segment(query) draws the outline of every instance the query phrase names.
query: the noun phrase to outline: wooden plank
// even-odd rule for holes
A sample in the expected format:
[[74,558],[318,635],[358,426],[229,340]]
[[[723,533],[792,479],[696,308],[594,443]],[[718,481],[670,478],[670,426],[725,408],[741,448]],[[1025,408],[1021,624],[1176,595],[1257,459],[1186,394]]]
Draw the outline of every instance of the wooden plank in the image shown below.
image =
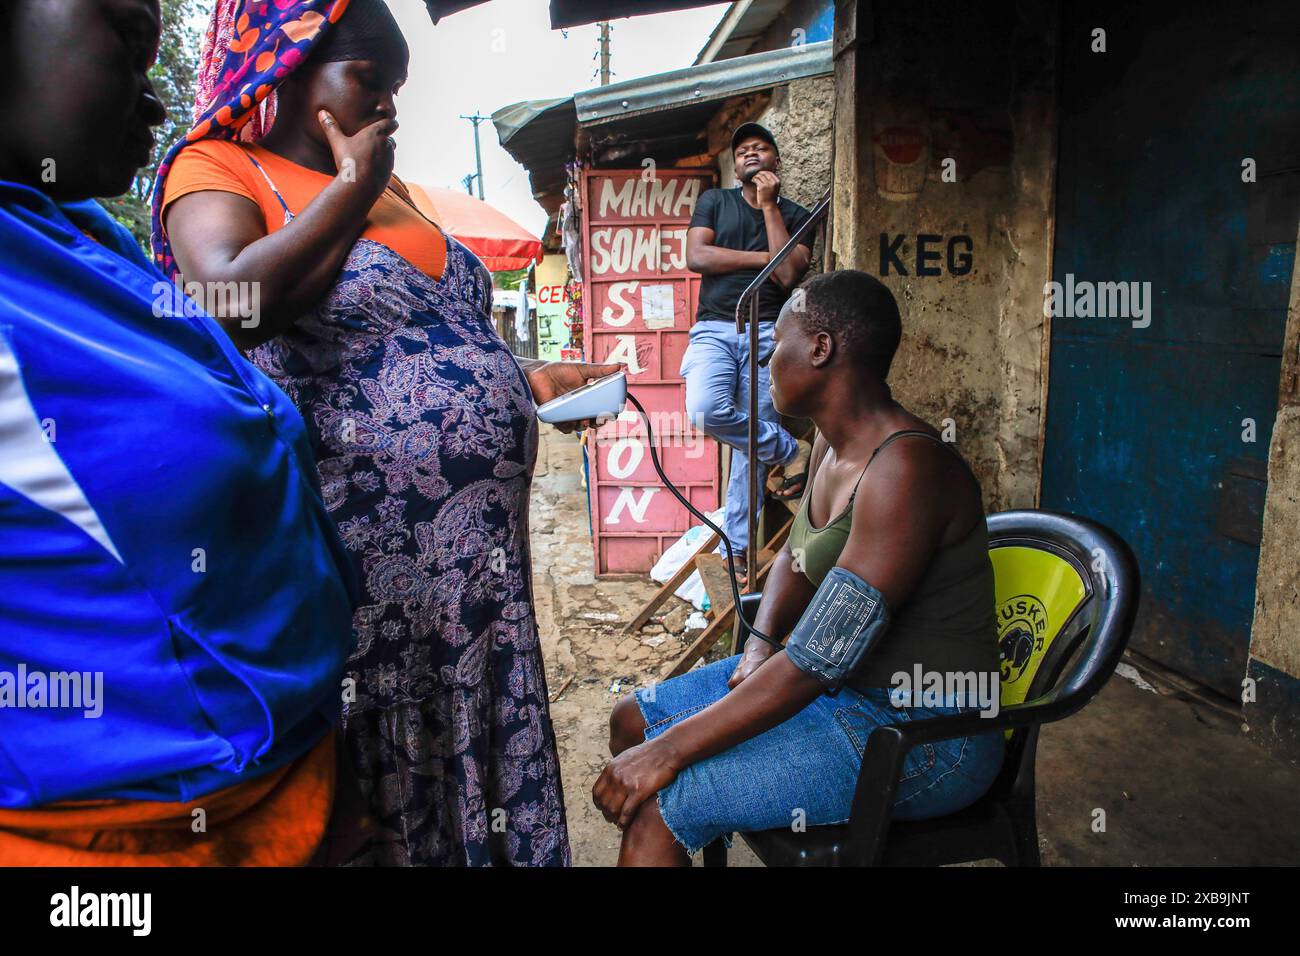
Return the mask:
[[[725,584],[727,598],[725,607],[715,608],[717,612],[715,618],[694,642],[660,674],[660,680],[666,680],[684,673],[718,641],[733,625],[734,603],[730,598],[730,585]],[[760,585],[774,565],[775,556],[760,568],[757,576]],[[701,567],[702,579],[706,572]],[[699,556],[703,559],[711,556]],[[735,642],[733,638],[733,654]],[[723,571],[725,578],[725,565]]]
[[718,554],[707,553],[696,556],[696,564],[716,618],[725,613],[733,603],[729,574],[725,557]]
[[623,634],[632,634],[645,625],[653,614],[686,580],[696,569],[696,559],[703,554],[710,552],[720,542],[717,533],[713,533],[701,546],[655,594],[624,629]]
[[661,673],[660,680],[666,680],[685,673],[689,670],[696,660],[703,656],[730,626],[732,615],[729,607],[727,613],[719,615],[684,652]]

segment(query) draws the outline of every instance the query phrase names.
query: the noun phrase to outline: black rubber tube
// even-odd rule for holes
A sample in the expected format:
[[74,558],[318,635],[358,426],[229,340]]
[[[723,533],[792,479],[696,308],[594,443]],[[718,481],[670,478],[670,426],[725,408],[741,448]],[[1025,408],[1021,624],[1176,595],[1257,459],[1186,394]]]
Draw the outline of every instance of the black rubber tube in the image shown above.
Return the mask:
[[695,516],[706,526],[718,535],[725,544],[730,583],[733,594],[736,623],[743,635],[751,635],[779,649],[784,649],[781,643],[758,630],[745,620],[741,612],[740,593],[736,573],[733,546],[726,533],[695,507],[676,488],[665,474],[657,454],[653,432],[648,414],[636,397],[629,392],[626,398],[639,412],[645,424],[648,444],[653,465],[663,485]]

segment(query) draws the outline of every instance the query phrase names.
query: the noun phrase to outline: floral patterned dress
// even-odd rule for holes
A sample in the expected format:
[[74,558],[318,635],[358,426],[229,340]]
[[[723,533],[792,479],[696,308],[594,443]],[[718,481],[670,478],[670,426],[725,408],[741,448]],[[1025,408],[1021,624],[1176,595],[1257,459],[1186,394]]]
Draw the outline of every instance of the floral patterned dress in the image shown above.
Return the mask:
[[307,422],[328,504],[364,593],[354,619],[358,642],[344,687],[344,734],[377,831],[352,865],[568,865],[570,858],[557,754],[532,602],[527,511],[538,437],[534,406],[527,380],[490,321],[491,277],[478,258],[448,236],[446,269],[436,282],[382,243],[358,239],[327,298],[288,332],[255,349],[249,357],[287,392]]

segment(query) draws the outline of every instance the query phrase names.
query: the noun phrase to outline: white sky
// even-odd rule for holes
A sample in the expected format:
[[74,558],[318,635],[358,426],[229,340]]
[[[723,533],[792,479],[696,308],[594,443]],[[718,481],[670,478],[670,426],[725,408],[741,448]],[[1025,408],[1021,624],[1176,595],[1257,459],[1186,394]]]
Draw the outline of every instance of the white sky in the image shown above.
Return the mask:
[[[388,0],[411,49],[410,79],[398,97],[397,172],[403,179],[425,185],[463,189],[462,178],[475,170],[472,124],[458,116],[478,112],[484,115],[521,100],[566,96],[598,85],[596,53],[599,33],[595,24],[562,31],[550,30],[548,0],[495,0],[445,18],[434,28],[422,0]],[[689,66],[728,7],[726,2],[699,8],[612,21],[611,56],[614,83]],[[485,200],[538,236],[545,224],[545,213],[532,199],[527,174],[499,145],[491,120],[480,123]]]

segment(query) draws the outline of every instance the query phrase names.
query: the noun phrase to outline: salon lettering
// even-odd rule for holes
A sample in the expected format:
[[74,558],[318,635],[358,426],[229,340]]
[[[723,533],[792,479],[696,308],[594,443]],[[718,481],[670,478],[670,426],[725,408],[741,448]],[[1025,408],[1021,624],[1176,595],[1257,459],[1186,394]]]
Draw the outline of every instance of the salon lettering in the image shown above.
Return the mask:
[[[691,485],[693,497],[711,507],[717,499],[717,449],[687,425],[678,368],[691,323],[697,278],[686,266],[686,235],[700,196],[712,183],[712,175],[697,169],[659,169],[651,168],[586,171],[582,175],[584,270],[584,344],[589,356],[626,365],[632,387],[647,404],[661,448],[671,448],[672,469]],[[680,507],[655,481],[638,415],[631,411],[597,430],[587,449],[592,463],[590,488],[597,574],[647,571],[670,534],[677,535],[689,525]]]
[[662,227],[651,225],[630,225],[593,228],[590,235],[591,272],[593,276],[678,272],[686,269],[685,246],[687,227]]
[[598,219],[639,217],[644,218],[688,218],[693,214],[701,189],[702,180],[698,178],[665,177],[616,179],[606,178],[601,182],[594,218]]

